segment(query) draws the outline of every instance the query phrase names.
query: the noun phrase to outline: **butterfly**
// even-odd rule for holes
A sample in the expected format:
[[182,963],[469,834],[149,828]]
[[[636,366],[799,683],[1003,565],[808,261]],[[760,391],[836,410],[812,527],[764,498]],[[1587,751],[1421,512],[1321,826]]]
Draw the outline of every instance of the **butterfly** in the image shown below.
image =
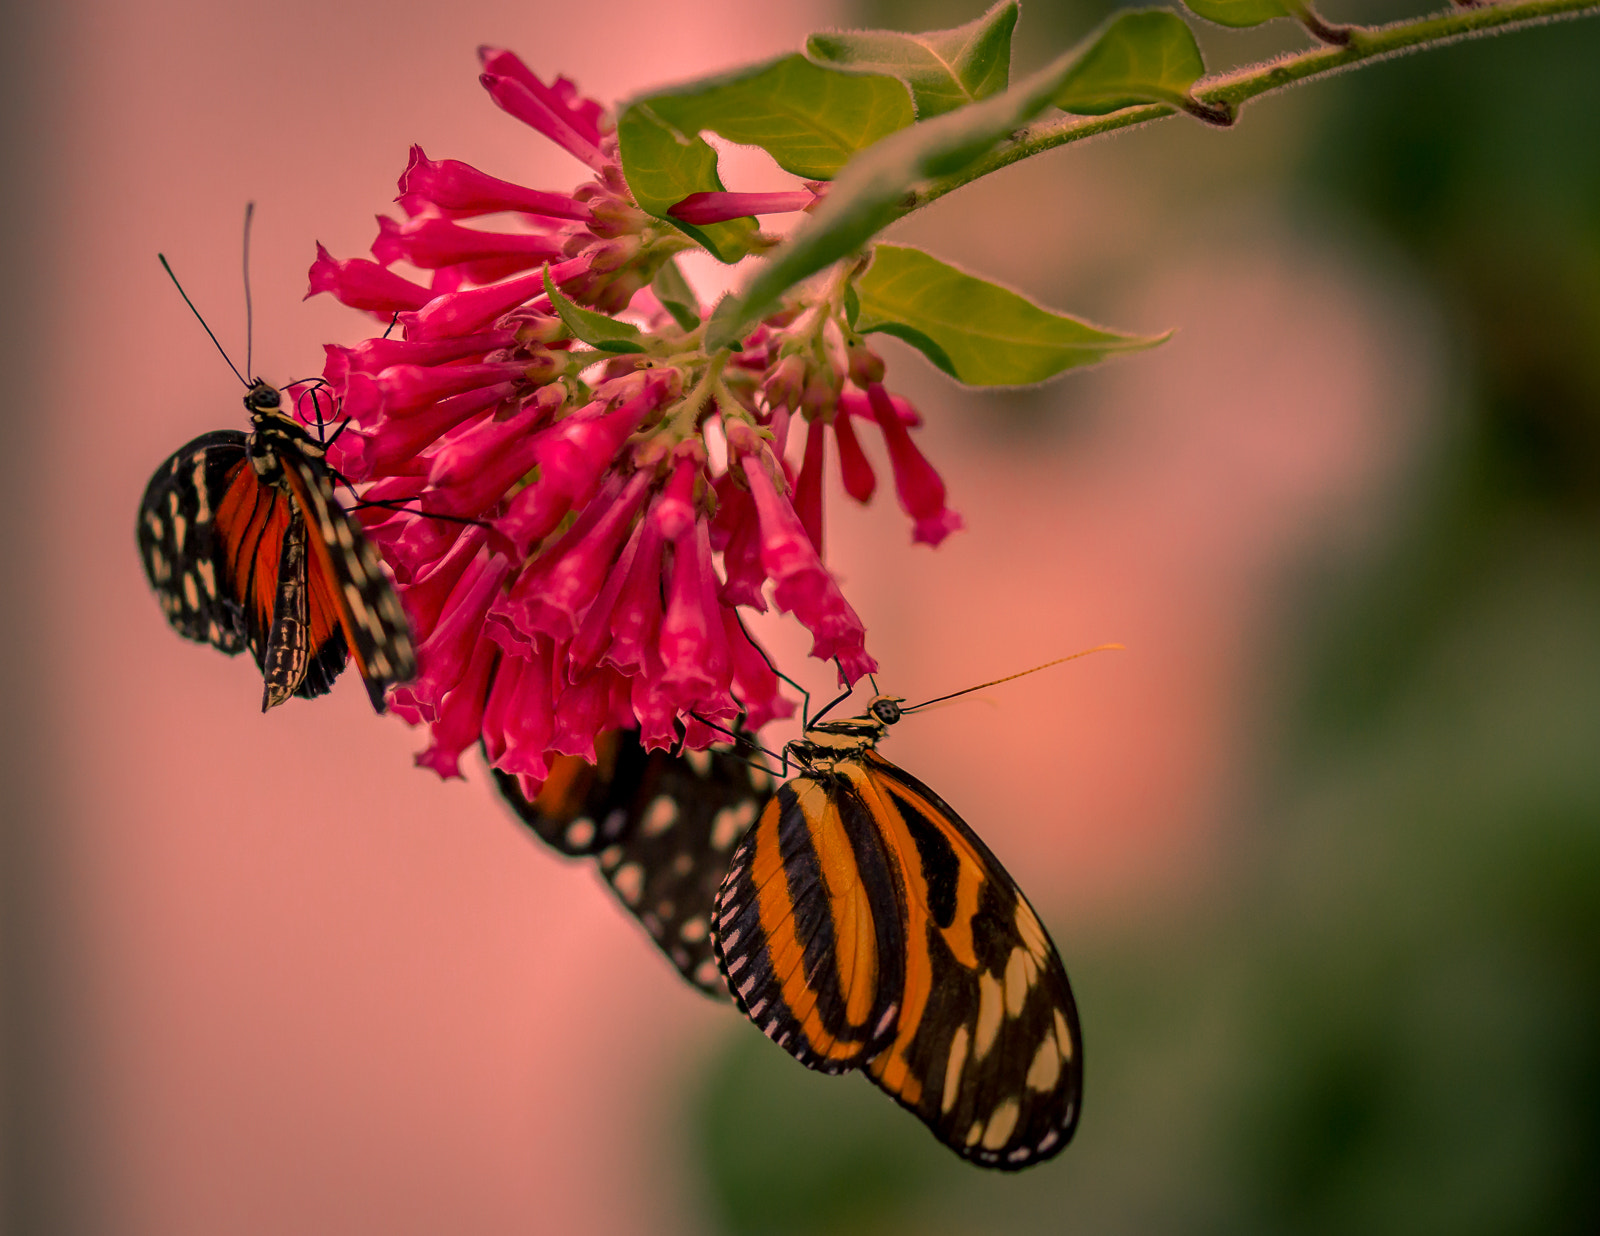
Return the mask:
[[179,449],[154,472],[140,504],[136,536],[145,573],[171,626],[186,638],[209,643],[231,657],[248,648],[263,675],[263,712],[294,696],[313,697],[327,692],[352,652],[376,710],[384,711],[384,690],[414,677],[417,660],[407,619],[376,552],[357,523],[337,501],[323,443],[284,410],[281,391],[257,378],[244,396],[252,431],[223,430],[204,434]]
[[710,935],[711,909],[733,849],[771,798],[773,782],[766,769],[749,759],[756,749],[736,725],[732,743],[698,751],[645,751],[636,729],[607,731],[596,742],[597,765],[567,754],[555,757],[545,783],[529,798],[517,776],[492,768],[497,790],[522,821],[555,850],[573,857],[594,857],[614,894],[689,982],[707,994],[726,1001],[728,993],[714,957]]
[[897,698],[877,697],[862,717],[809,723],[784,752],[800,771],[781,785],[733,854],[710,916],[714,954],[736,1004],[760,1029],[807,1067],[830,1073],[859,1070],[923,1121],[941,1142],[976,1165],[1015,1171],[1058,1154],[1073,1135],[1080,1112],[1083,1054],[1077,1010],[1062,961],[1039,917],[994,855],[954,811],[928,787],[877,753],[877,744],[905,710]]

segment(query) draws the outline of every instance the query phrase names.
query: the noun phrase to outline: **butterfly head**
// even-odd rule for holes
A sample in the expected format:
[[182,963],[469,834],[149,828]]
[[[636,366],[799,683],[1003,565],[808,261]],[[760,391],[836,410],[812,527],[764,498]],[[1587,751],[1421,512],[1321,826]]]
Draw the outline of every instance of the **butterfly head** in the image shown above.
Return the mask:
[[879,696],[872,700],[868,708],[868,713],[885,726],[893,725],[901,719],[904,710],[900,707],[904,701],[904,697],[891,697]]

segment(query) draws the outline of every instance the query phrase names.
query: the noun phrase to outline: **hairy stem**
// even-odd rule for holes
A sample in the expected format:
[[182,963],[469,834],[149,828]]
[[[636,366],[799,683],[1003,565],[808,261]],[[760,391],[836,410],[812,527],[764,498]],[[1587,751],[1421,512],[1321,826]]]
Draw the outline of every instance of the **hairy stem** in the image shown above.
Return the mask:
[[[1341,72],[1364,63],[1424,50],[1457,40],[1505,32],[1510,29],[1562,19],[1600,14],[1600,0],[1507,0],[1503,3],[1450,11],[1440,15],[1370,28],[1350,27],[1350,41],[1344,46],[1325,46],[1200,81],[1191,93],[1201,102],[1236,109],[1251,99],[1311,79]],[[1179,114],[1167,105],[1143,105],[1096,117],[1061,117],[1029,125],[1001,147],[957,173],[922,186],[907,209],[916,209],[988,174],[1049,149]]]

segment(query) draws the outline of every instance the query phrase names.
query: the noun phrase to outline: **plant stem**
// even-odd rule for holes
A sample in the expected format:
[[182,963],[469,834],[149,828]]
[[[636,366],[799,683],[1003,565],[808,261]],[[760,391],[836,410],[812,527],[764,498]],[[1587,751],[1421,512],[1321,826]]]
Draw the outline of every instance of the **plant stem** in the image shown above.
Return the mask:
[[[1347,70],[1361,64],[1437,47],[1447,42],[1505,32],[1511,28],[1600,14],[1600,0],[1510,0],[1372,28],[1352,27],[1350,42],[1344,46],[1325,46],[1199,81],[1192,92],[1201,102],[1237,108],[1256,97],[1311,79]],[[1010,141],[956,174],[928,183],[917,191],[910,212],[1001,168],[1056,147],[1179,114],[1175,108],[1158,104],[1129,107],[1106,116],[1058,118],[1026,126]]]

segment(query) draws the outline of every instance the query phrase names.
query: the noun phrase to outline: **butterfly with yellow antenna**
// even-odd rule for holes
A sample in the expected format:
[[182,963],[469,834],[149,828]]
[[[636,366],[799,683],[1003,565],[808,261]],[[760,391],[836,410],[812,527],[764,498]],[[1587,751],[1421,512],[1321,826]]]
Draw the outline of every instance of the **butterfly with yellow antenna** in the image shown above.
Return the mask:
[[758,1027],[803,1064],[829,1074],[861,1069],[959,1155],[983,1166],[1016,1170],[1058,1154],[1075,1131],[1081,1105],[1082,1045],[1076,1008],[1063,964],[1036,912],[990,850],[941,797],[876,751],[891,725],[920,708],[1015,678],[1016,674],[906,708],[899,698],[877,696],[858,718],[811,721],[783,752],[801,771],[781,786],[735,852],[712,912],[712,933],[717,959],[736,1002]]

